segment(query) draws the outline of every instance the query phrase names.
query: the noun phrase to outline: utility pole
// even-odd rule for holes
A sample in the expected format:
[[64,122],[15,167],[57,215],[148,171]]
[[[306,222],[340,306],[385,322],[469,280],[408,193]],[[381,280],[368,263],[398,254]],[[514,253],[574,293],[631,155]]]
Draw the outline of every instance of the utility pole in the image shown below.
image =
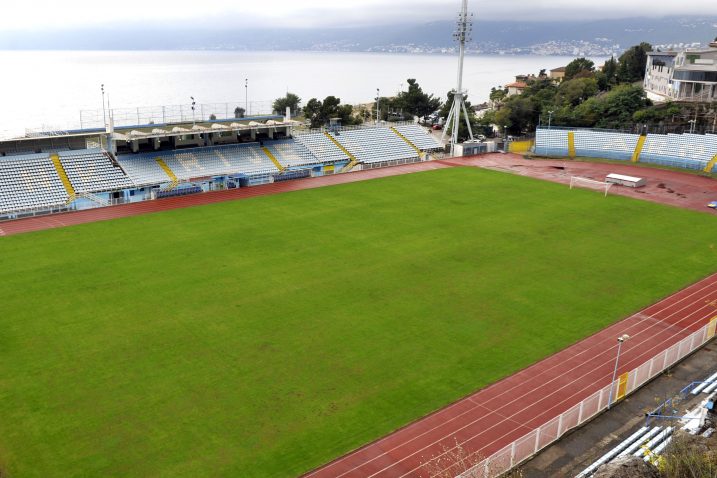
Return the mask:
[[620,355],[621,349],[623,343],[631,337],[627,334],[623,334],[622,336],[618,337],[617,342],[618,340],[618,346],[614,370],[612,378],[610,392],[607,407],[608,411],[610,409],[612,404],[613,398],[613,392],[614,384],[617,373]]
[[380,89],[378,88],[375,90],[377,91],[376,98],[376,124],[380,123],[379,122],[380,116]]
[[106,116],[105,99],[105,95],[104,84],[101,84],[102,103],[103,107],[103,120],[105,129],[107,129],[107,120]]
[[462,0],[462,8],[457,18],[456,29],[453,35],[454,40],[458,42],[459,46],[459,62],[457,80],[457,86],[453,93],[453,105],[448,116],[442,137],[444,141],[447,133],[447,128],[451,127],[451,136],[450,145],[451,155],[455,155],[455,148],[458,143],[461,118],[463,114],[467,126],[470,140],[473,140],[473,135],[469,117],[465,103],[465,98],[467,91],[463,90],[463,75],[465,51],[466,42],[471,40],[472,29],[473,25],[472,14],[468,14],[467,0]]
[[191,101],[192,99],[191,107],[192,113],[193,125],[196,125],[195,116],[195,104],[196,104],[195,100],[193,96],[190,96]]

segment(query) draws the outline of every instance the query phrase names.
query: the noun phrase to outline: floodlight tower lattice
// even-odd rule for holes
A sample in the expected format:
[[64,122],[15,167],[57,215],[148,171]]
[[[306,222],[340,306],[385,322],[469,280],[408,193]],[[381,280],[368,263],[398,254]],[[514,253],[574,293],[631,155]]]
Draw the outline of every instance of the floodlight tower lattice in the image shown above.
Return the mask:
[[468,0],[462,0],[462,8],[458,16],[456,24],[456,29],[453,35],[454,40],[458,42],[459,46],[459,63],[457,81],[457,87],[453,92],[453,104],[447,119],[442,138],[444,142],[449,126],[451,129],[451,155],[455,155],[455,147],[458,142],[458,136],[461,118],[463,114],[469,134],[470,141],[474,139],[465,102],[467,91],[463,89],[463,75],[465,51],[465,47],[467,42],[471,41],[472,30],[473,26],[472,13],[468,13]]

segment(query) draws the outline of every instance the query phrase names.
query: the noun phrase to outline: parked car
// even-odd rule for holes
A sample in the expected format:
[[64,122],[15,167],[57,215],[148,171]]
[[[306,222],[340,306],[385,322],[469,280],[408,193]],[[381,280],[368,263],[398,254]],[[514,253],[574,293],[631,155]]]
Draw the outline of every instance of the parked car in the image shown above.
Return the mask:
[[710,201],[712,202],[708,203],[707,207],[714,209],[717,209],[717,201]]
[[432,127],[432,129],[438,131],[443,129],[443,126],[440,124],[434,124]]

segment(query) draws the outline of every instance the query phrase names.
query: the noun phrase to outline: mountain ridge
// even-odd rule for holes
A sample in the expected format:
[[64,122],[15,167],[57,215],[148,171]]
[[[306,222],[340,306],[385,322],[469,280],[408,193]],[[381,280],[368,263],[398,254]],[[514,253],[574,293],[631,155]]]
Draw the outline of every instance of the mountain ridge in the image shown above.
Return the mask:
[[[287,28],[213,29],[169,26],[117,28],[90,28],[70,31],[28,32],[0,32],[0,50],[237,50],[270,51],[283,50],[418,53],[453,53],[455,46],[451,39],[454,21],[437,21],[422,24],[400,24],[387,26],[311,29]],[[619,20],[523,22],[516,21],[506,22],[476,21],[473,32],[473,42],[468,46],[469,54],[579,54],[602,55],[618,54],[630,46],[645,41],[664,48],[673,45],[704,45],[717,36],[717,16],[686,17],[675,18],[628,18]]]

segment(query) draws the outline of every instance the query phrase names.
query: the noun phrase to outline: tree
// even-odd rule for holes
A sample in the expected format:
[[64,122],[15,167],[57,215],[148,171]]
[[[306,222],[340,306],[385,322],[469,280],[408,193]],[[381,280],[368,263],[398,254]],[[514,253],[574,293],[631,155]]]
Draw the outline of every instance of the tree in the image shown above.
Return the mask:
[[286,96],[276,99],[273,103],[273,110],[279,114],[283,114],[285,113],[287,106],[293,115],[298,114],[299,106],[301,99],[300,97],[293,93],[287,92]]
[[606,61],[602,73],[605,82],[604,85],[600,85],[603,92],[616,83],[617,79],[618,64],[617,60],[613,57]]
[[342,125],[361,124],[361,118],[353,115],[353,107],[350,105],[340,105],[341,100],[334,96],[328,96],[322,102],[314,98],[309,100],[304,108],[304,115],[311,123],[311,128],[317,128],[326,125],[333,118],[338,118]]
[[498,126],[506,126],[508,131],[512,134],[519,135],[524,131],[535,129],[537,125],[540,115],[540,111],[536,106],[532,98],[521,95],[510,98],[501,110],[497,112],[494,118]]
[[437,110],[441,107],[441,99],[425,93],[415,79],[407,79],[408,89],[406,92],[400,92],[397,96],[394,106],[397,109],[401,109],[411,115],[422,117],[426,116]]
[[644,80],[647,61],[647,52],[652,51],[652,46],[648,43],[644,42],[639,45],[633,46],[621,55],[619,59],[619,64],[617,72],[617,77],[620,83],[630,83]]
[[598,93],[598,81],[594,78],[577,78],[571,80],[565,81],[561,84],[555,97],[555,101],[556,105],[565,106],[577,106],[591,97]]
[[239,118],[244,118],[246,112],[244,108],[237,106],[234,111],[234,117],[238,119]]
[[574,78],[582,72],[586,72],[591,73],[594,71],[594,61],[584,58],[578,58],[570,62],[566,67],[565,76],[565,80],[570,80]]
[[645,92],[641,86],[628,84],[615,87],[612,91],[599,98],[599,106],[598,110],[600,114],[596,126],[602,128],[618,128],[628,124],[632,123],[634,113],[640,110],[651,104],[647,98]]
[[507,88],[498,87],[498,88],[492,86],[489,98],[492,102],[496,104],[500,104],[507,96],[508,92]]
[[322,109],[323,105],[321,101],[320,101],[315,98],[311,98],[307,103],[304,108],[304,115],[310,122],[312,128],[317,128],[322,126],[326,121],[322,115]]
[[670,102],[662,104],[636,111],[633,115],[634,122],[643,123],[656,124],[661,123],[680,114],[682,109],[677,105]]

